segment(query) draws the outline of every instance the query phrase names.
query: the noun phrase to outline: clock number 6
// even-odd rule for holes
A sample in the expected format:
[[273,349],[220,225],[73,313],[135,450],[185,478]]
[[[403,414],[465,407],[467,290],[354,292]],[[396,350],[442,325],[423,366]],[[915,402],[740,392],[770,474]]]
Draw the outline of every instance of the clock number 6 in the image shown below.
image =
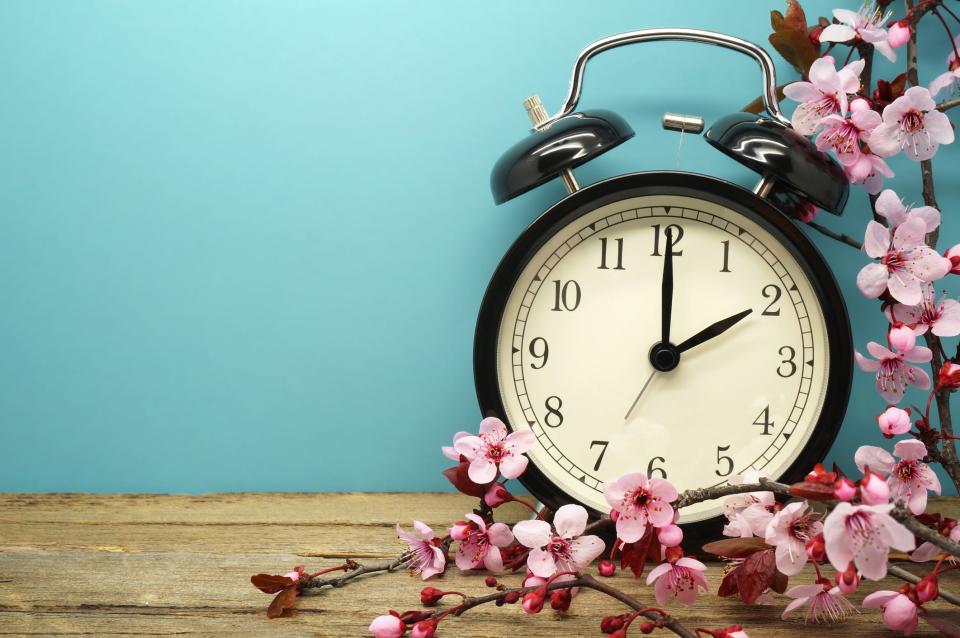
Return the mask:
[[661,467],[654,467],[654,463],[658,461],[665,464],[665,458],[658,456],[652,458],[648,464],[647,471],[647,478],[654,478],[654,472],[659,472],[661,478],[666,479],[667,475],[666,471]]
[[794,375],[797,370],[797,365],[794,360],[796,353],[795,349],[790,346],[781,346],[778,352],[784,358],[777,370],[777,374],[784,378],[788,378]]
[[717,462],[720,463],[726,462],[727,466],[726,471],[722,472],[719,470],[715,470],[715,475],[722,477],[729,476],[732,472],[734,468],[734,463],[732,457],[725,455],[721,455],[721,453],[729,450],[731,446],[718,446],[717,451]]
[[599,471],[602,461],[609,445],[609,441],[595,441],[597,440],[591,442],[590,447],[591,449],[598,445],[603,447],[602,448],[593,469],[595,471]]
[[549,396],[545,402],[545,406],[548,412],[544,419],[545,424],[549,427],[554,428],[560,427],[564,421],[563,416],[559,409],[562,407],[562,400],[556,396]]

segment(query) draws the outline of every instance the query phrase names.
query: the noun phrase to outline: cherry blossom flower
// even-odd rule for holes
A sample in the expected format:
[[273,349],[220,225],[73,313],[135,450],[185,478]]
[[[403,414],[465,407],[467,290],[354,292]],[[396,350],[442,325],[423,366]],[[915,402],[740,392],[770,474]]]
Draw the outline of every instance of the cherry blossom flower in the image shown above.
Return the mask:
[[873,45],[875,50],[892,62],[896,62],[896,55],[888,41],[888,34],[882,26],[888,18],[890,14],[884,14],[879,8],[875,8],[870,4],[865,4],[858,12],[839,8],[833,10],[833,17],[841,24],[831,24],[824,28],[819,37],[820,42],[849,42],[858,38]]
[[392,615],[382,615],[375,618],[369,626],[368,630],[377,638],[400,638],[406,631],[406,625],[398,616]]
[[909,325],[902,325],[888,330],[888,341],[893,349],[901,351],[906,351],[912,349],[916,342],[917,334]]
[[891,547],[906,552],[915,549],[914,535],[889,515],[894,504],[878,505],[852,505],[846,502],[839,502],[824,520],[824,534],[827,556],[834,568],[840,571],[845,569],[852,560],[862,575],[870,580],[881,580],[886,574],[888,552]]
[[420,573],[423,580],[445,571],[446,559],[443,551],[432,541],[436,538],[432,529],[423,523],[417,520],[413,521],[414,528],[418,535],[404,531],[397,523],[396,530],[397,536],[408,544],[408,551],[411,556],[409,566],[414,573]]
[[654,582],[654,594],[659,605],[666,605],[671,599],[675,599],[682,604],[689,605],[695,602],[701,588],[707,590],[709,586],[703,574],[706,569],[706,565],[695,559],[683,556],[673,562],[666,562],[659,565],[649,573],[646,581],[648,585]]
[[616,528],[618,537],[625,543],[638,542],[644,534],[648,523],[658,528],[673,523],[674,511],[670,503],[679,496],[673,485],[665,479],[659,478],[648,479],[644,473],[634,472],[625,474],[613,482],[609,482],[604,485],[604,496],[607,502],[617,513]]
[[682,542],[684,537],[682,528],[674,524],[669,524],[658,529],[658,540],[662,546],[667,548],[679,546]]
[[605,550],[604,542],[599,537],[592,535],[582,536],[586,526],[588,515],[586,509],[579,505],[568,504],[559,508],[554,517],[555,534],[549,524],[541,520],[526,520],[518,522],[514,527],[513,532],[517,540],[523,545],[531,549],[527,562],[528,567],[533,574],[541,578],[548,578],[560,571],[577,571],[588,565]]
[[829,582],[820,582],[813,584],[796,586],[786,591],[785,595],[794,599],[786,607],[780,617],[784,620],[791,616],[795,610],[806,605],[810,605],[805,617],[807,622],[822,623],[836,623],[843,622],[850,611],[854,610],[853,605],[847,601],[839,587],[831,587]]
[[[821,131],[816,139],[816,147],[822,151],[834,150],[840,163],[846,167],[853,167],[850,171],[863,171],[864,167],[858,163],[861,155],[861,139],[869,139],[870,132],[882,123],[881,115],[870,108],[866,100],[856,99],[850,105],[852,113],[847,118],[840,114],[827,115],[819,121],[817,128]],[[854,175],[859,179],[865,178],[867,173]]]
[[864,608],[881,608],[884,624],[891,629],[901,631],[906,635],[912,635],[918,626],[918,607],[909,597],[902,593],[891,591],[878,591],[866,596],[862,604]]
[[[924,542],[915,549],[910,555],[910,559],[915,562],[924,562],[930,560],[943,554],[944,550],[929,542]],[[955,525],[949,530],[948,538],[955,543],[960,543],[960,525]]]
[[957,244],[948,249],[943,256],[950,261],[951,265],[950,273],[955,274],[960,274],[960,244]]
[[921,300],[918,304],[911,306],[896,304],[890,309],[890,319],[911,325],[916,335],[921,335],[929,331],[940,337],[952,337],[960,334],[960,301],[944,297],[937,301],[933,284],[925,283],[921,288]]
[[938,372],[936,387],[938,389],[946,388],[951,389],[956,389],[960,388],[960,365],[950,360],[946,360],[943,364]]
[[865,235],[864,249],[868,256],[881,262],[868,264],[861,269],[857,277],[857,286],[866,297],[873,298],[879,297],[886,289],[898,301],[906,305],[917,305],[922,299],[922,283],[936,280],[946,275],[950,268],[950,262],[925,244],[926,222],[919,217],[910,217],[898,226],[891,235],[889,229],[874,220],[869,221]]
[[766,529],[765,542],[776,547],[775,554],[777,568],[785,575],[790,576],[800,573],[807,561],[806,543],[822,531],[823,525],[809,509],[806,502],[802,501],[789,504],[773,516]]
[[472,523],[469,531],[462,535],[456,557],[456,563],[458,568],[464,571],[483,567],[493,572],[500,572],[504,569],[500,548],[509,546],[513,541],[513,535],[508,526],[502,523],[495,523],[487,527],[483,519],[475,514],[469,513],[465,517]]
[[911,35],[911,29],[909,25],[909,19],[904,19],[895,22],[889,26],[887,36],[887,41],[892,49],[897,49],[903,46],[909,42]]
[[895,501],[905,502],[910,511],[917,515],[922,514],[926,507],[928,490],[940,495],[941,485],[935,473],[927,464],[922,462],[927,453],[925,445],[917,439],[898,441],[894,448],[894,455],[900,459],[896,462],[894,457],[881,448],[873,446],[860,446],[855,455],[855,462],[861,470],[866,466],[889,475],[888,481],[891,498]]
[[889,503],[890,499],[890,488],[888,482],[876,472],[869,469],[864,470],[865,475],[860,482],[860,496],[861,502],[867,505],[883,505]]
[[895,406],[889,406],[884,412],[877,417],[878,426],[885,437],[888,438],[909,432],[912,424],[911,422],[909,409],[902,409]]
[[890,404],[896,404],[903,398],[907,385],[913,385],[923,390],[930,389],[931,380],[923,369],[909,363],[924,363],[931,360],[932,352],[926,347],[916,346],[906,351],[894,352],[875,342],[868,342],[867,351],[878,360],[869,359],[858,352],[854,352],[857,363],[864,371],[877,373],[875,386],[878,393]]
[[887,219],[891,227],[897,227],[909,219],[915,217],[919,218],[924,221],[926,233],[932,232],[940,225],[941,215],[939,210],[930,206],[913,207],[904,204],[896,192],[891,189],[885,189],[879,195],[875,203],[875,211],[881,216]]
[[854,61],[838,71],[832,58],[825,57],[815,60],[808,71],[809,81],[794,82],[784,87],[784,93],[787,97],[800,103],[791,117],[792,127],[802,135],[812,135],[823,117],[834,114],[844,115],[848,107],[847,93],[855,93],[860,86],[859,76],[865,66],[863,60]]
[[850,183],[862,186],[870,194],[875,195],[882,189],[884,177],[891,178],[895,175],[883,159],[872,153],[862,153],[854,164],[843,167]]
[[[749,537],[754,536],[763,537],[767,525],[774,515],[777,505],[773,494],[768,491],[733,495],[724,499],[722,505],[724,513],[728,520],[728,524],[723,529],[724,535],[735,537]],[[747,470],[741,475],[736,475],[729,478],[728,482],[733,485],[757,483],[764,475],[755,470]]]
[[870,136],[869,143],[873,152],[882,157],[889,157],[903,150],[910,159],[917,161],[930,159],[937,151],[939,145],[952,143],[954,139],[954,132],[947,116],[936,109],[936,104],[927,87],[914,86],[906,90],[904,94],[883,109],[883,123],[873,130]]
[[497,417],[487,417],[481,422],[479,436],[469,435],[455,440],[455,449],[470,461],[468,474],[470,479],[481,486],[491,482],[496,478],[498,470],[507,479],[517,478],[527,468],[528,459],[522,454],[533,446],[535,440],[532,431],[522,431],[508,433],[505,424]]
[[960,90],[960,61],[958,61],[955,51],[960,47],[960,34],[953,39],[953,47],[946,60],[947,71],[935,78],[929,85],[929,90],[932,96],[936,96],[945,89],[949,89],[952,93]]
[[444,455],[454,461],[460,461],[461,454],[455,447],[458,440],[472,435],[468,432],[460,431],[455,434],[453,438],[453,446],[442,446],[441,450]]

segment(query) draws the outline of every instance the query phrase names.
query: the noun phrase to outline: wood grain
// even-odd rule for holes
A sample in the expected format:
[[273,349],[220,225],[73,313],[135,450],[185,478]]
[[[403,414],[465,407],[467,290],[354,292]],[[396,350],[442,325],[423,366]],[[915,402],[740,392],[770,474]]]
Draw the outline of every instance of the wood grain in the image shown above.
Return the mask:
[[[294,617],[268,620],[264,612],[270,598],[250,586],[249,575],[261,571],[280,573],[299,563],[316,570],[349,556],[368,562],[395,556],[401,550],[392,528],[397,521],[409,528],[411,512],[438,531],[471,509],[472,499],[453,494],[274,494],[148,495],[0,494],[0,636],[161,636],[364,636],[371,617],[390,609],[417,609],[423,581],[406,573],[372,576],[341,589],[303,598]],[[624,610],[614,600],[585,591],[564,616],[548,610],[532,618],[516,607],[482,607],[441,626],[440,636],[497,637],[523,633],[525,638],[564,636],[599,636],[599,617]],[[842,625],[816,628],[778,620],[786,599],[747,608],[737,602],[705,594],[692,608],[673,607],[673,612],[689,627],[717,627],[736,622],[744,623],[752,638],[791,638],[816,634],[857,637],[895,635],[883,629],[876,610],[864,610]],[[477,594],[489,593],[481,575],[464,575],[452,570],[441,580],[442,587]],[[652,602],[652,591],[642,583],[619,575],[617,584],[642,600]],[[899,580],[867,584],[853,599],[857,604],[868,591],[899,588]],[[934,503],[935,510],[960,515],[960,501],[945,498]],[[527,516],[521,507],[502,508],[501,521],[513,522]],[[711,564],[707,575],[716,586],[721,565]],[[805,572],[794,584],[810,582],[813,578]],[[918,635],[938,635],[922,624]],[[951,579],[950,588],[960,592],[960,579]],[[519,575],[505,577],[507,584],[519,583]]]

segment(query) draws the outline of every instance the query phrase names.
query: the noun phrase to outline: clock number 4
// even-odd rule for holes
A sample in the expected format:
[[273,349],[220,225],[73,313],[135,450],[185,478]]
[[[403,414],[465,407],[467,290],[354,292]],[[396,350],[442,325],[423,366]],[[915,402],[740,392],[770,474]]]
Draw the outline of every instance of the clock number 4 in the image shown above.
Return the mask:
[[[683,228],[676,224],[671,224],[666,227],[672,233],[672,249],[671,254],[674,256],[682,256],[683,252],[677,248],[683,236],[684,232]],[[666,241],[666,231],[661,233],[661,224],[653,224],[652,227],[654,230],[654,249],[650,256],[662,256],[661,249],[661,235],[663,235],[663,240]]]
[[596,446],[602,446],[598,457],[594,466],[594,471],[599,471],[602,461],[609,445],[609,441],[601,441],[595,440],[590,443],[590,449],[592,449]]
[[570,280],[564,283],[559,280],[553,280],[555,291],[555,302],[552,311],[574,311],[579,307],[582,295],[580,285],[574,280]]
[[[611,268],[614,270],[626,270],[623,266],[623,256],[624,238],[616,238],[612,241],[616,242],[616,265]],[[607,264],[608,239],[604,237],[599,239],[601,246],[601,256],[599,269],[611,269]]]
[[762,435],[772,435],[770,428],[775,427],[775,423],[770,420],[769,410],[770,409],[768,404],[752,423],[755,425],[759,425],[763,427]]

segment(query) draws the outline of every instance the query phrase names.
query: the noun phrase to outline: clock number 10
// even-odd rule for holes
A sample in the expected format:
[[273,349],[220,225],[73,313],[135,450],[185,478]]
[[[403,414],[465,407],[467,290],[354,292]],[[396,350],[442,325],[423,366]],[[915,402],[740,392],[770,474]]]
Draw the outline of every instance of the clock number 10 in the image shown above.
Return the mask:
[[555,291],[555,302],[552,311],[574,311],[579,307],[582,295],[580,286],[575,280],[571,280],[564,282],[560,280],[553,280]]

